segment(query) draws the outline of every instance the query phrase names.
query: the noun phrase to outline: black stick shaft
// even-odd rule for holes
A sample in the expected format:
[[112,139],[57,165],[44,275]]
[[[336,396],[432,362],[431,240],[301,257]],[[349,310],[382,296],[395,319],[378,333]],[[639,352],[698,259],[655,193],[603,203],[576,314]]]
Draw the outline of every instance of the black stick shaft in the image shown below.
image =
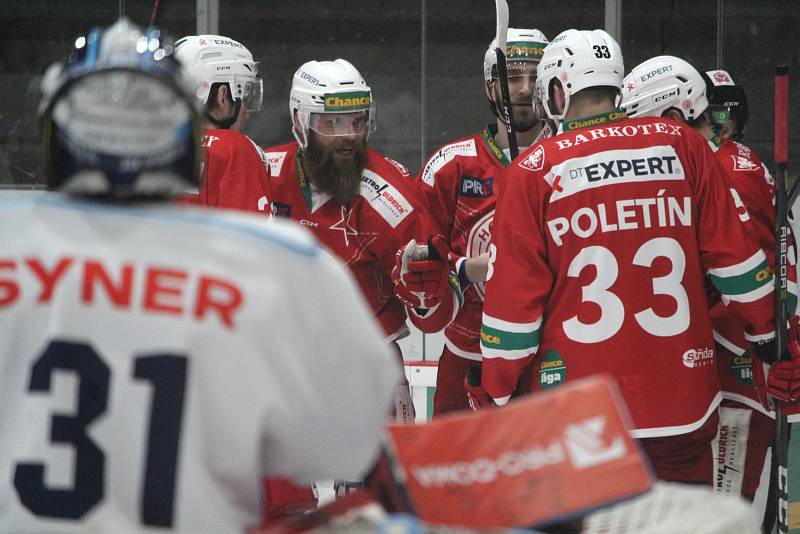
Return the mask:
[[496,48],[498,77],[499,84],[500,83],[503,117],[508,133],[508,141],[511,160],[515,159],[519,153],[518,145],[516,135],[516,128],[513,119],[513,113],[508,84],[507,67],[505,54],[500,48]]

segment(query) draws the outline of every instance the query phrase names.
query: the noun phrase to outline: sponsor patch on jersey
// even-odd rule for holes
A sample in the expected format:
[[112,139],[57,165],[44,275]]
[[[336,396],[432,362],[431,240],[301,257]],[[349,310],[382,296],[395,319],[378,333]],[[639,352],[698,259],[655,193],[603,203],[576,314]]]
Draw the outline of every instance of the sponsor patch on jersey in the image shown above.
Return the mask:
[[733,171],[751,171],[756,169],[759,167],[755,163],[748,159],[744,157],[740,156],[731,155],[733,162]]
[[737,382],[747,386],[752,386],[754,376],[752,354],[749,350],[740,356],[734,356],[730,369],[734,376]]
[[537,171],[541,170],[544,166],[545,154],[543,146],[540,145],[522,161],[518,164],[522,167],[531,171]]
[[477,157],[477,152],[474,138],[460,142],[447,145],[441,148],[428,162],[423,170],[422,176],[422,180],[430,186],[434,186],[435,180],[435,173],[439,171],[442,167],[459,155]]
[[393,166],[398,169],[401,174],[406,177],[410,177],[410,173],[406,167],[402,164],[391,158],[385,156],[384,159]]
[[547,351],[545,358],[539,363],[538,378],[538,384],[541,389],[549,389],[557,386],[565,382],[567,371],[565,363],[558,352],[554,348]]
[[291,205],[277,202],[272,202],[271,207],[272,213],[274,217],[278,217],[291,218]]
[[285,152],[266,152],[265,155],[267,159],[269,166],[271,176],[275,177],[279,176],[287,153]]
[[396,228],[413,210],[412,204],[393,186],[380,176],[369,169],[364,169],[360,185],[360,195],[365,198],[375,211],[379,213],[387,222],[392,228]]
[[461,176],[459,191],[460,196],[475,198],[487,198],[493,196],[494,192],[493,189],[494,177],[491,177],[483,179],[476,177],[465,175]]
[[670,180],[684,180],[685,176],[681,163],[673,147],[667,145],[627,150],[611,150],[579,158],[573,158],[552,167],[544,177],[552,189],[550,203],[589,189],[628,183]]
[[704,348],[688,349],[682,356],[684,366],[688,368],[697,368],[712,365],[715,356],[713,348],[705,347]]

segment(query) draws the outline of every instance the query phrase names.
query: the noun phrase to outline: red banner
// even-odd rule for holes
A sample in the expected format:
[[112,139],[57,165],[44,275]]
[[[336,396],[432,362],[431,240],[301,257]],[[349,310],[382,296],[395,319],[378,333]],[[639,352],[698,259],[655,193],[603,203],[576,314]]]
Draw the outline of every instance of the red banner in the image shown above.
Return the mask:
[[404,481],[416,513],[424,522],[478,529],[495,529],[531,526],[582,513],[596,507],[646,492],[652,485],[650,469],[636,443],[628,435],[629,419],[622,398],[612,378],[600,375],[569,383],[552,391],[529,396],[512,402],[503,407],[443,417],[423,426],[392,425],[389,430],[397,461],[398,478]]

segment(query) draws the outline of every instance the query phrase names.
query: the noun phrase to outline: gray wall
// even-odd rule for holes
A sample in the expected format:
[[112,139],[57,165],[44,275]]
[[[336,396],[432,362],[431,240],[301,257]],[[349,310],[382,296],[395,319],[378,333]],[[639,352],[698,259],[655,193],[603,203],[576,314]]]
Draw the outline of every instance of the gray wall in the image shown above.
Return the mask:
[[[247,131],[259,144],[270,145],[290,140],[287,101],[292,74],[300,64],[311,59],[347,58],[361,70],[374,92],[378,108],[378,127],[371,144],[417,171],[424,157],[443,143],[480,129],[491,117],[482,89],[482,56],[494,33],[494,2],[490,0],[370,0],[325,0],[269,1],[220,0],[219,32],[244,42],[261,62],[265,80],[264,110],[252,118]],[[153,1],[95,0],[3,0],[0,9],[0,184],[41,184],[35,118],[39,77],[49,63],[63,58],[75,36],[94,25],[106,25],[114,21],[121,6],[136,23],[147,24]],[[747,90],[752,114],[745,139],[767,161],[771,161],[772,117],[772,73],[777,62],[790,64],[794,111],[800,98],[797,27],[800,4],[786,0],[758,1],[724,0],[722,51],[725,66]],[[717,66],[717,0],[625,0],[622,11],[622,47],[628,69],[655,54],[680,55],[703,70]],[[565,28],[598,28],[604,25],[604,3],[598,0],[509,0],[512,27],[538,27],[551,38]],[[177,36],[195,32],[195,0],[161,0],[160,26]],[[800,127],[794,119],[790,136],[800,140]],[[791,155],[795,162],[800,155],[794,142]]]

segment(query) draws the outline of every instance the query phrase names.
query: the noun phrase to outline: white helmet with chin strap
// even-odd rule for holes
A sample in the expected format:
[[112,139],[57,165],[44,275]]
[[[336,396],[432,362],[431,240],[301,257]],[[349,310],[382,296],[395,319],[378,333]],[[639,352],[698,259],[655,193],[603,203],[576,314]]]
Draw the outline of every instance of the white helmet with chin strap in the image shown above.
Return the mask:
[[294,74],[289,101],[289,110],[293,125],[292,133],[302,148],[306,148],[308,144],[308,131],[313,130],[318,134],[330,136],[363,135],[367,136],[375,131],[375,106],[371,90],[357,69],[345,59],[337,59],[333,61],[310,61],[302,65]]
[[207,117],[225,129],[235,122],[241,106],[250,112],[260,111],[262,105],[263,83],[259,73],[259,62],[254,61],[251,53],[244,45],[227,37],[216,35],[185,36],[175,43],[176,56],[199,84],[196,94],[198,100],[207,107],[210,91],[215,83],[227,83],[231,96],[236,106],[234,117],[220,121]]
[[642,63],[633,69],[623,81],[621,106],[629,117],[647,116],[662,116],[665,111],[671,108],[679,110],[687,121],[693,120],[701,116],[708,107],[707,89],[705,80],[699,72],[685,60],[672,56],[657,56]]
[[[537,70],[537,84],[534,93],[535,106],[549,118],[559,124],[568,113],[571,96],[584,89],[598,87],[621,88],[624,71],[623,57],[618,43],[604,30],[582,30],[570,29],[561,33],[547,45]],[[564,90],[564,110],[559,114],[551,108],[552,86],[558,82]]]
[[[507,28],[507,41],[505,53],[507,62],[518,61],[539,61],[544,53],[544,49],[549,41],[539,29],[525,29]],[[490,44],[484,55],[483,69],[485,82],[489,82],[497,77],[497,58],[495,50],[497,46],[496,36]]]

